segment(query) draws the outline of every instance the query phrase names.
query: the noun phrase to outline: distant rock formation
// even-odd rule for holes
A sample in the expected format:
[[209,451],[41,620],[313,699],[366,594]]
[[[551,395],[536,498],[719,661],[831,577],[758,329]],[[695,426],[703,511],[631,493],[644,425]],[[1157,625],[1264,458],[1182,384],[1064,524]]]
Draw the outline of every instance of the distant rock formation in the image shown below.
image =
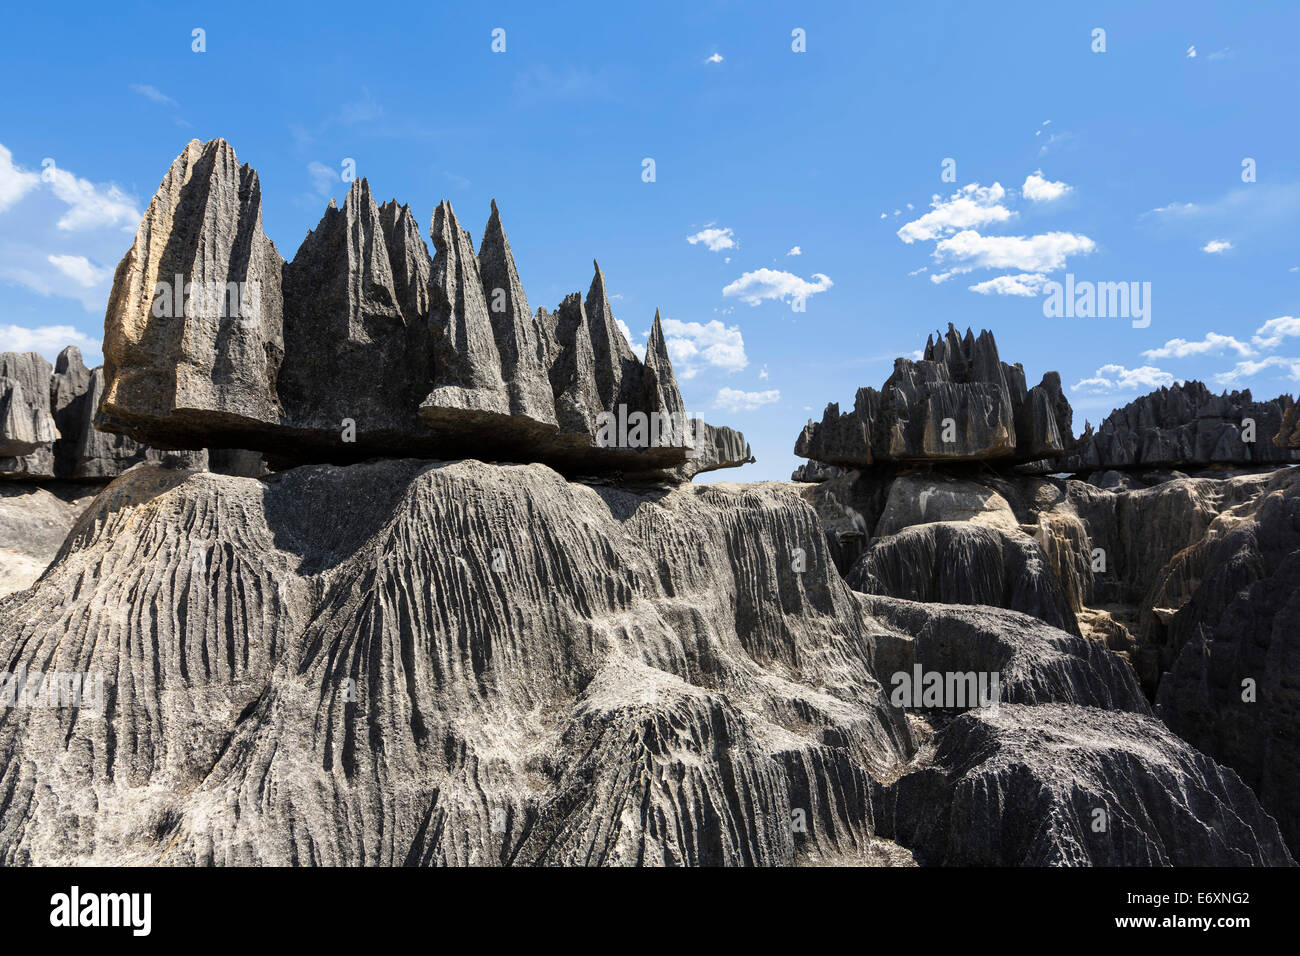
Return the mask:
[[824,464],[861,469],[882,462],[995,460],[1021,463],[1064,455],[1072,440],[1070,406],[1062,394],[1059,375],[1049,371],[1038,385],[1027,389],[1023,367],[1001,363],[993,334],[983,330],[977,339],[968,328],[964,339],[950,323],[947,333],[928,339],[922,361],[896,358],[894,371],[881,390],[859,388],[852,412],[841,414],[837,403],[829,404],[820,423],[809,421],[795,445],[795,454]]
[[1254,402],[1249,389],[1214,395],[1203,383],[1193,380],[1153,391],[1112,412],[1095,432],[1089,423],[1073,452],[1057,463],[1057,470],[1075,472],[1119,469],[1188,468],[1229,465],[1277,465],[1300,461],[1300,453],[1273,439],[1283,433],[1285,422],[1295,427],[1295,400],[1286,393],[1270,401]]
[[1293,403],[1284,409],[1281,425],[1277,434],[1274,438],[1274,443],[1277,447],[1285,449],[1300,450],[1300,406]]
[[53,472],[52,444],[59,435],[51,407],[51,365],[37,353],[13,353],[0,353],[0,473],[6,476],[51,477]]
[[688,422],[659,321],[655,320],[644,364],[634,357],[613,315],[599,265],[586,297],[570,294],[555,313],[530,310],[495,201],[478,253],[447,200],[433,210],[430,254],[407,206],[377,203],[365,178],[353,181],[341,209],[333,203],[287,265],[262,230],[260,184],[255,170],[239,164],[228,142],[191,142],[172,164],[115,276],[105,327],[105,388],[97,426],[161,448],[255,448],[281,467],[321,461],[348,462],[376,456],[541,461],[573,474],[652,474],[680,478],[753,460],[742,435],[729,429]]
[[[25,454],[0,460],[0,478],[52,481],[99,482],[111,480],[137,464],[168,462],[172,465],[251,477],[265,473],[261,454],[237,449],[173,451],[143,446],[128,437],[95,429],[93,420],[103,394],[105,379],[102,367],[87,370],[78,347],[69,346],[60,351],[53,369],[37,354],[0,353],[0,369],[23,370],[23,381],[16,389],[6,387],[11,412],[0,430],[0,441],[10,450],[30,448]],[[15,405],[21,405],[28,413],[14,414]],[[23,440],[34,435],[45,440],[37,442]],[[25,395],[38,396],[28,402]]]

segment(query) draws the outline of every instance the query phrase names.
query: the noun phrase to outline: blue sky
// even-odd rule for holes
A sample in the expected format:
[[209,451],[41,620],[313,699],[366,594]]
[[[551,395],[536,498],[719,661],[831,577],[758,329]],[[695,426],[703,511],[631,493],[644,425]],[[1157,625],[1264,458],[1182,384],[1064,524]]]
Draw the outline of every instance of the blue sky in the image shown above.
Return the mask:
[[[1024,364],[1031,383],[1058,368],[1076,411],[1076,428],[1157,385],[1191,377],[1269,397],[1297,390],[1300,367],[1300,244],[1299,13],[1253,4],[1078,5],[697,3],[527,4],[220,5],[211,12],[145,4],[130,10],[28,5],[7,11],[0,70],[8,95],[0,109],[0,350],[36,348],[51,357],[70,340],[96,361],[111,276],[166,168],[190,138],[225,137],[262,178],[265,228],[287,259],[345,185],[339,174],[350,157],[378,196],[410,203],[426,236],[432,207],[446,196],[477,243],[495,196],[533,309],[589,286],[594,256],[607,274],[615,311],[640,347],[657,306],[663,313],[688,409],[745,431],[760,461],[722,478],[785,479],[797,461],[790,450],[801,426],[833,400],[849,406],[858,385],[881,385],[897,355],[912,355],[936,327],[991,328],[1005,360]],[[1150,325],[1135,329],[1128,318],[1046,318],[1043,288],[1069,273],[1082,282],[1150,282]],[[505,29],[505,53],[492,52],[493,29]],[[206,52],[192,51],[194,28],[205,30]],[[805,30],[806,52],[791,50],[794,29]],[[655,182],[643,182],[643,159],[655,160]],[[1094,29],[1105,30],[1105,52],[1094,52]],[[1254,182],[1243,182],[1243,160],[1254,160]]]

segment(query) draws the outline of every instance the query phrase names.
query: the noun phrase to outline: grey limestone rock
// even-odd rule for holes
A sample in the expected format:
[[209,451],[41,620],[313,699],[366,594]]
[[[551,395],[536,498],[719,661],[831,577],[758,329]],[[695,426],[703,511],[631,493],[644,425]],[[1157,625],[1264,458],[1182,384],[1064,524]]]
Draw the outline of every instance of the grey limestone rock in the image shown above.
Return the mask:
[[841,414],[836,403],[829,405],[820,423],[809,422],[796,443],[794,454],[831,465],[862,469],[878,462],[1003,460],[1021,462],[1049,459],[1064,454],[1072,442],[1071,413],[1056,373],[1048,373],[1039,385],[1027,389],[1023,367],[1001,363],[992,333],[984,331],[976,338],[969,329],[963,339],[951,324],[947,333],[929,339],[921,361],[899,358],[882,390],[858,389],[853,411]]

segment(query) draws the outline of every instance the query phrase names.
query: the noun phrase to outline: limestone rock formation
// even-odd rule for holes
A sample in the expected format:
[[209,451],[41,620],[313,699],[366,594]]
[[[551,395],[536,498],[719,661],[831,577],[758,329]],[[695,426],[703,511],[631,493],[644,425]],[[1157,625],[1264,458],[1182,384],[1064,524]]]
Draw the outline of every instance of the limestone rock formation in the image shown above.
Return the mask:
[[53,477],[53,444],[58,434],[50,403],[51,366],[38,353],[0,353],[0,475],[12,477]]
[[[149,466],[132,469],[98,495],[37,585],[0,603],[0,656],[14,668],[100,674],[105,688],[76,707],[0,709],[0,861],[10,864],[121,862],[174,864],[789,864],[832,860],[1019,863],[1290,863],[1274,824],[1239,780],[1150,720],[1128,667],[1106,649],[1010,611],[920,604],[850,592],[833,565],[815,514],[794,489],[778,485],[632,486],[572,483],[545,466],[386,460],[343,467],[307,465],[259,481]],[[997,671],[1005,677],[996,713],[970,712],[950,723],[894,707],[884,685],[896,669],[918,663],[930,668]],[[1098,798],[1116,819],[1114,843],[1080,842]],[[938,748],[924,742],[937,720]]]
[[1276,819],[1292,847],[1300,846],[1300,728],[1300,693],[1294,676],[1300,672],[1300,469],[1285,469],[1274,473],[1256,497],[1217,516],[1197,544],[1178,553],[1161,576],[1156,599],[1171,604],[1181,599],[1168,621],[1163,645],[1174,658],[1157,694],[1158,713],[1173,730],[1204,752],[1237,771]]
[[1277,447],[1290,450],[1300,450],[1300,406],[1292,404],[1284,410],[1282,420],[1277,434],[1274,438],[1274,443]]
[[938,731],[932,760],[874,793],[876,831],[908,847],[922,864],[981,866],[1208,866],[1295,865],[1275,823],[1236,774],[1193,749],[1151,716],[1065,704],[1031,706],[1004,704],[995,710],[970,710]]
[[1274,441],[1289,413],[1294,421],[1295,399],[1285,394],[1270,401],[1254,402],[1249,389],[1214,395],[1203,383],[1194,380],[1155,390],[1112,412],[1095,432],[1089,426],[1079,440],[1076,450],[1057,465],[1059,470],[1077,472],[1114,469],[1192,468],[1206,466],[1280,464],[1300,461],[1300,453]]
[[[353,181],[341,210],[333,202],[283,270],[284,312],[284,358],[278,373],[277,394],[292,428],[310,433],[317,441],[336,442],[347,418],[372,445],[388,443],[398,451],[410,433],[421,431],[415,409],[427,390],[429,360],[427,335],[428,307],[420,313],[421,299],[411,299],[411,276],[427,275],[428,267],[419,260],[424,244],[407,230],[415,227],[407,210],[391,210],[383,216],[364,177]],[[402,247],[396,254],[389,249],[390,232]]]
[[[169,170],[115,279],[105,322],[105,391],[97,427],[158,448],[250,449],[264,453],[274,467],[399,456],[545,462],[572,474],[688,479],[696,473],[752,461],[748,446],[736,431],[701,424],[688,435],[682,401],[657,316],[644,362],[636,360],[614,317],[599,265],[585,302],[577,292],[564,300],[556,314],[530,310],[495,202],[478,252],[447,201],[436,206],[431,225],[432,259],[408,206],[376,203],[366,178],[353,181],[341,209],[333,202],[287,265],[261,230],[261,191],[255,171],[239,164],[226,141],[191,142]],[[627,420],[638,416],[654,423],[649,428]]]
[[908,527],[888,537],[877,538],[863,553],[846,577],[849,586],[860,592],[942,604],[987,605],[1024,612],[1055,627],[1078,635],[1079,626],[1059,579],[1035,540],[1024,534],[970,522],[942,521]]
[[1047,373],[1040,384],[1028,389],[1022,366],[1001,363],[993,336],[985,330],[976,338],[969,329],[963,339],[951,324],[947,333],[928,340],[922,361],[897,358],[894,371],[880,392],[870,388],[859,389],[852,412],[840,414],[838,404],[830,403],[820,423],[809,422],[796,443],[794,454],[831,465],[862,469],[877,462],[1001,460],[1024,462],[1053,458],[1064,454],[1072,441],[1071,412],[1056,373]]
[[[812,514],[792,492],[775,486],[682,486],[641,491],[568,483],[547,467],[388,461],[342,467],[306,466],[260,481],[145,467],[118,478],[83,516],[39,586],[0,605],[0,656],[17,667],[102,672],[114,702],[99,720],[57,709],[17,708],[0,712],[0,772],[9,798],[0,809],[0,859],[9,864],[101,860],[173,863],[413,863],[772,864],[866,852],[872,843],[869,781],[911,758],[911,733],[871,675],[878,627],[837,577]],[[808,571],[792,572],[788,555],[800,545],[810,551]],[[791,808],[806,811],[808,831],[791,830]]]
[[104,346],[106,387],[99,426],[157,446],[200,448],[210,444],[252,448],[283,415],[275,385],[283,355],[283,303],[281,285],[283,260],[262,229],[260,184],[256,171],[238,164],[233,149],[222,139],[202,144],[194,139],[175,160],[146,211],[131,248],[117,268],[106,314]]

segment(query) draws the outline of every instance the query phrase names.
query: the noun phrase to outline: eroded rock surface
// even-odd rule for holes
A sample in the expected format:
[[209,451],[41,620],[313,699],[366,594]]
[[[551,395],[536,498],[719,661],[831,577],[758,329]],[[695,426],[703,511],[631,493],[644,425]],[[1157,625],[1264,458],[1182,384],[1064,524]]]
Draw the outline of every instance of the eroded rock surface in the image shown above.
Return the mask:
[[1089,425],[1079,440],[1077,449],[1057,466],[1063,471],[1085,471],[1115,469],[1145,469],[1169,467],[1185,470],[1196,466],[1280,464],[1300,461],[1300,454],[1272,440],[1281,432],[1288,413],[1294,423],[1294,398],[1285,394],[1268,401],[1254,402],[1249,389],[1214,395],[1203,383],[1194,380],[1155,390],[1112,412],[1094,433]]
[[260,181],[224,140],[190,143],[168,172],[116,274],[105,322],[105,387],[98,427],[158,448],[240,448],[261,451],[275,467],[405,456],[546,462],[570,474],[614,474],[686,479],[704,470],[741,465],[753,458],[739,432],[702,424],[687,435],[684,407],[657,315],[644,362],[635,358],[614,317],[599,265],[585,301],[579,292],[567,297],[555,313],[530,310],[495,202],[478,251],[447,200],[435,207],[430,228],[431,257],[408,206],[377,203],[365,178],[353,181],[341,209],[333,202],[287,265],[262,231]]
[[1072,441],[1070,406],[1061,392],[1059,376],[1051,371],[1034,388],[1028,388],[1022,366],[1002,363],[992,334],[984,330],[976,338],[968,328],[964,339],[951,324],[947,333],[928,339],[922,360],[896,359],[894,372],[879,392],[872,388],[858,389],[853,411],[841,414],[837,403],[829,404],[820,423],[809,422],[796,443],[795,454],[829,465],[863,469],[877,462],[1001,460],[1034,461],[1063,455]]
[[[0,658],[10,667],[102,671],[112,702],[101,719],[76,710],[18,708],[0,712],[0,780],[10,797],[0,811],[0,858],[10,863],[104,860],[175,863],[791,863],[809,854],[849,855],[872,845],[869,777],[904,763],[914,752],[909,730],[871,675],[879,628],[837,578],[811,511],[780,486],[686,486],[633,490],[568,483],[547,467],[391,461],[346,467],[309,466],[257,481],[146,467],[128,473],[99,495],[38,587],[0,603]],[[787,557],[796,545],[810,549],[809,570],[796,574]],[[804,810],[808,829],[792,830],[791,809]]]

